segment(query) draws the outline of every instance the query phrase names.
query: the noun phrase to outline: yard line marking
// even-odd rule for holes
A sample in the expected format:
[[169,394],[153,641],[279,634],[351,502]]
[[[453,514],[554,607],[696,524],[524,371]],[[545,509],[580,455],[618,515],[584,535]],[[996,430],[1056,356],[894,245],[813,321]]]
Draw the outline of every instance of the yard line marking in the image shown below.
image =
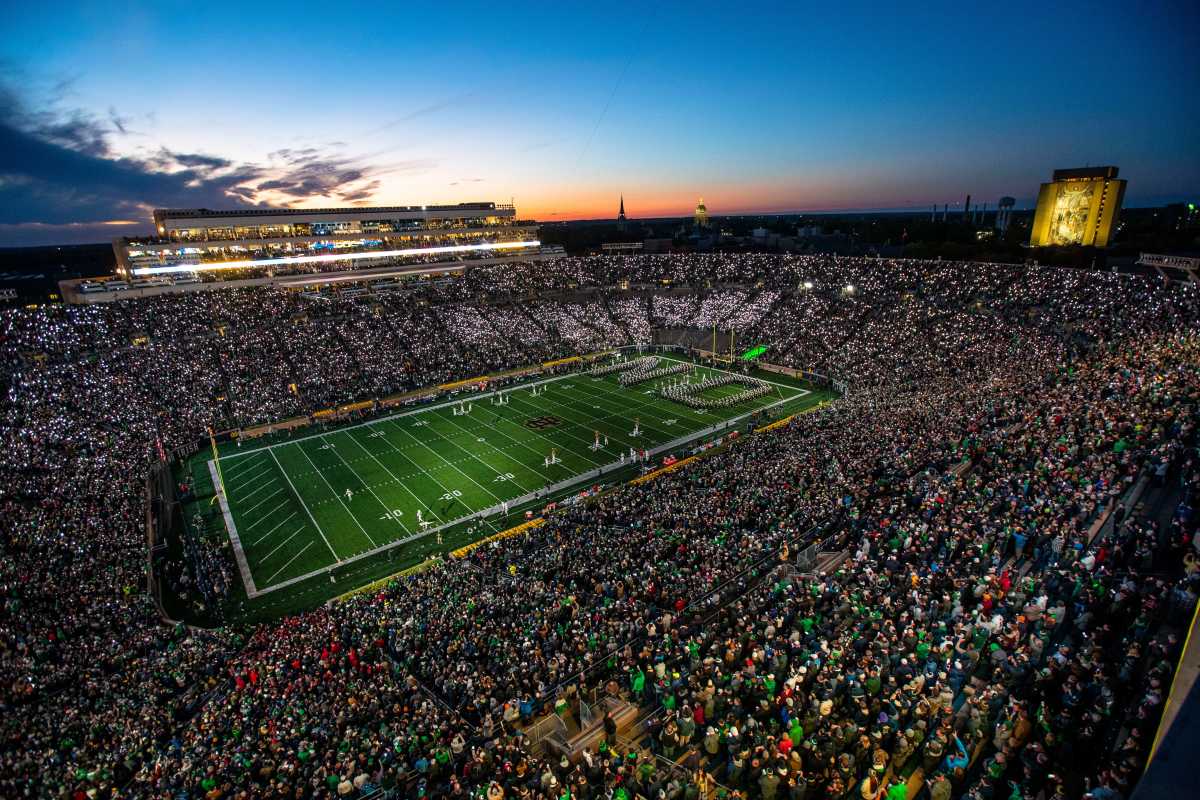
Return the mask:
[[[497,476],[504,474],[482,460],[470,450],[463,448],[455,443],[451,442],[454,446],[458,447],[466,452],[473,458],[487,468],[495,472]],[[493,449],[524,467],[524,463],[510,455],[504,453],[485,441],[484,443]],[[515,477],[509,479],[524,495],[530,491],[516,481]],[[454,422],[452,418],[447,418],[455,425],[469,434],[473,432],[470,429],[464,428],[460,423]],[[434,430],[440,437],[441,434]],[[447,438],[446,441],[452,441]]]
[[[339,459],[366,488],[367,490],[383,508],[385,512],[385,516],[392,513],[393,508],[387,504],[375,493],[373,489],[346,461],[341,455],[334,443],[329,442],[327,438],[324,437],[327,444],[330,444],[333,451]],[[407,534],[413,532],[396,516],[391,517],[402,529]],[[378,546],[368,533],[368,538],[371,539],[372,547]],[[385,467],[383,468],[391,475],[392,473]],[[381,462],[379,466],[383,466]]]
[[260,478],[265,477],[270,478],[271,472],[269,468],[253,478],[247,481],[237,481],[236,490],[243,491],[248,489],[257,482]]
[[470,476],[428,445],[420,440],[403,426],[398,423],[393,423],[395,427],[423,445],[428,450],[433,453],[440,459],[451,466],[469,481],[477,486],[485,493],[489,495],[499,503],[503,502],[500,498],[472,478]]
[[[244,488],[247,484],[252,483],[265,474],[269,473],[271,464],[268,461],[261,464],[243,474],[237,475],[238,488]],[[261,471],[257,471],[259,466],[262,467]]]
[[337,562],[341,562],[342,560],[329,542],[320,526],[315,519],[292,482],[286,471],[282,467],[272,449],[269,453],[284,476],[286,481],[302,507],[312,522],[314,527],[325,543]]
[[247,530],[251,529],[265,521],[272,519],[277,511],[287,505],[288,501],[286,498],[284,500],[264,514],[260,516],[261,517],[247,526]]
[[275,478],[272,476],[270,480],[263,484],[253,491],[243,497],[238,499],[239,503],[247,501],[252,497],[275,483]]
[[[373,420],[357,423],[340,428],[339,432],[414,415],[440,410],[458,403],[460,399],[447,399],[428,406],[418,406]],[[322,433],[313,433],[302,437],[229,454],[221,456],[222,461],[227,462],[237,459],[250,459],[267,451],[326,435]],[[573,378],[584,380],[590,378],[584,373],[569,372],[556,376],[520,384],[502,391],[506,393],[517,394],[516,389],[524,389],[557,382]],[[760,378],[766,383],[794,393],[793,400],[811,394],[810,390]],[[622,345],[601,352],[590,354],[597,357],[624,350],[633,351],[636,345]],[[731,371],[697,364],[700,369],[725,374],[738,374]],[[658,354],[660,358],[677,363],[693,363],[668,354]],[[477,395],[476,399],[482,400],[494,395],[495,391]]]
[[270,530],[265,533],[260,537],[250,544],[252,548],[269,536],[276,530],[296,516],[298,512],[294,511],[290,516],[281,521]]
[[[292,533],[291,535],[281,542],[260,560],[260,563],[264,563],[276,552],[299,534],[305,530],[304,526],[301,527]],[[310,544],[312,543],[310,539]]]
[[[240,464],[232,465],[229,469],[229,477],[242,474],[248,470],[253,470],[258,465],[250,458]],[[256,452],[254,453],[248,453],[247,456],[261,455]],[[232,456],[226,456],[227,461]]]
[[273,498],[284,491],[282,487],[275,492],[267,496],[251,507],[243,512],[243,515],[247,515],[259,507],[264,503]]
[[[692,409],[686,406],[679,405],[675,410],[676,413],[682,413],[702,425],[707,425],[709,415],[706,411]],[[636,407],[638,411],[646,409],[655,409],[654,416],[656,420],[660,419],[659,413],[662,409],[662,403],[671,402],[661,398],[657,398],[652,401],[640,404]],[[795,394],[783,399],[797,399],[810,393],[806,390],[791,386],[790,391]],[[621,403],[619,398],[613,399],[614,392],[606,391],[597,398],[603,401]],[[700,367],[700,373],[707,378],[709,368]],[[722,372],[726,374],[735,374],[722,370],[712,370],[716,372]],[[654,385],[659,387],[662,382],[660,378]],[[657,389],[651,389],[648,393],[657,394]],[[668,357],[667,360],[678,361]],[[753,408],[752,410],[761,410],[758,408]],[[782,384],[772,384],[778,386]],[[767,383],[773,382],[763,381]]]
[[[527,443],[518,439],[514,436],[508,434],[487,422],[483,416],[479,415],[478,421],[487,428],[509,440],[512,444],[525,449],[539,457],[545,458],[546,453],[537,450]],[[533,473],[548,479],[551,477],[542,475],[535,466],[526,467]],[[513,425],[518,425],[513,421],[497,415],[497,419],[506,421]],[[531,429],[526,431],[522,429],[522,433],[531,433],[541,436],[538,432]],[[524,462],[514,456],[509,457],[524,465]],[[551,440],[547,439],[553,447],[558,445]],[[489,444],[495,449],[500,450],[504,448]],[[575,455],[575,451],[568,449],[568,454]],[[590,462],[594,465],[598,462]]]
[[[424,475],[428,477],[446,493],[450,493],[450,489],[443,484],[434,477],[433,473],[446,467],[449,463],[445,464],[421,469],[420,465],[404,456],[408,460],[420,471],[409,476],[409,478],[419,475]],[[394,443],[389,436],[384,435],[380,439],[403,456],[403,450],[414,449],[421,444],[417,439],[418,445],[410,445],[402,448]],[[431,508],[418,498],[415,493],[408,489],[409,493],[432,514],[440,521],[446,522],[433,512]],[[388,419],[372,421],[371,425],[384,422],[391,421]]]
[[[573,456],[583,459],[590,467],[605,466],[605,462],[595,460],[585,452],[581,452],[566,445],[562,445],[537,431],[533,429],[525,429],[518,423],[507,417],[497,415],[496,419],[517,427],[521,434],[531,434],[545,440],[554,448],[561,448],[564,452],[564,456]],[[498,427],[488,423],[483,415],[479,415],[479,422],[489,429],[504,437],[515,445],[531,452],[536,456],[544,458],[546,454],[536,449],[526,442],[505,432]],[[545,474],[535,464],[526,467],[534,474],[544,478],[549,482],[554,483],[553,476]],[[583,437],[577,435],[573,437],[581,442],[587,440]],[[525,463],[514,456],[509,456],[520,463]],[[505,449],[492,445],[499,450]],[[570,425],[579,424],[571,421]],[[568,434],[570,429],[564,429]]]
[[[582,428],[596,424],[611,417],[620,417],[621,413],[616,412],[598,417],[588,415],[587,421],[581,421],[577,419],[570,419],[571,426],[578,426]],[[587,439],[586,435],[582,436],[574,433],[569,427],[564,429],[563,433],[591,447],[592,440]],[[567,403],[551,398],[546,398],[558,405],[576,412],[576,414],[582,413],[576,403]],[[632,442],[614,433],[609,437],[621,445],[633,447]],[[587,460],[594,465],[602,465],[604,461],[596,461],[586,454],[573,451],[571,451]],[[555,443],[538,432],[534,432],[553,444]],[[539,410],[535,405],[534,407],[535,412]]]
[[[570,420],[570,425],[563,428],[562,433],[588,445],[592,443],[586,437],[573,433],[570,427],[577,426],[583,427],[584,423],[574,420]],[[587,461],[593,466],[600,466],[604,464],[603,460],[597,461],[585,453],[569,449],[570,453]],[[548,442],[554,447],[566,447],[538,431],[530,429],[529,432]],[[544,409],[539,408],[538,406],[518,397],[519,405],[531,405],[534,411],[544,413]],[[520,427],[520,424],[507,418],[503,418],[512,425]],[[567,405],[568,409],[575,406]],[[562,405],[561,401],[555,401]]]
[[268,578],[266,582],[269,583],[309,548],[315,543],[311,539],[309,542],[278,570],[273,575]]
[[[630,416],[634,416],[643,413],[648,409],[656,412],[660,411],[660,403],[657,399],[650,402],[636,404],[631,409],[627,406],[599,417],[596,419],[608,419],[615,416],[623,420]],[[614,403],[621,404],[620,399],[614,400],[610,391],[600,395],[585,390],[592,398],[603,403]],[[657,434],[666,434],[669,439],[669,432],[661,430],[647,423],[645,428]],[[658,412],[653,415],[656,422],[659,418]]]
[[[313,467],[334,496],[337,498],[348,514],[366,537],[371,542],[373,547],[377,545],[350,509],[348,505],[342,497],[332,486],[324,474],[304,449],[297,443],[297,447]],[[356,478],[361,482],[362,479],[354,473]],[[323,433],[320,438],[324,438]]]
[[[440,517],[434,513],[431,507],[425,504],[403,481],[427,473],[423,471],[398,478],[393,474],[389,468],[384,465],[380,459],[371,454],[380,465],[396,480],[397,484],[410,494],[417,503],[425,508],[425,511],[438,521],[442,521]],[[363,444],[347,431],[350,438],[365,452],[371,453]],[[395,446],[386,435],[380,437],[386,443],[394,449],[400,452],[401,448]],[[430,476],[432,480],[440,486],[444,491],[448,491],[446,488]]]

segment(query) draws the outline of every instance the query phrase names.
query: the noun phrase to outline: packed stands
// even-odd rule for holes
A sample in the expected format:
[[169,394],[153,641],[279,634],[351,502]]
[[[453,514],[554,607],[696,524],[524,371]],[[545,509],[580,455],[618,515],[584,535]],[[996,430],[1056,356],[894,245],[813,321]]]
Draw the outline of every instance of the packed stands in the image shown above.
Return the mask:
[[[313,297],[263,287],[84,306],[0,311],[0,693],[0,796],[382,797],[691,798],[737,792],[752,798],[1032,798],[1126,797],[1143,768],[1200,584],[1195,572],[1200,350],[1198,292],[1144,277],[1004,265],[838,258],[736,255],[591,258],[474,268],[459,283],[402,294]],[[159,452],[192,442],[207,430],[300,416],[336,404],[647,339],[654,327],[736,327],[740,341],[765,343],[780,364],[836,377],[848,390],[840,400],[673,472],[550,515],[545,524],[364,595],[267,624],[210,629],[162,623],[147,586],[142,479]],[[543,730],[587,731],[584,708],[632,708],[636,723],[601,713],[595,741],[574,759],[560,753]],[[831,555],[821,569],[794,559],[812,544]]]

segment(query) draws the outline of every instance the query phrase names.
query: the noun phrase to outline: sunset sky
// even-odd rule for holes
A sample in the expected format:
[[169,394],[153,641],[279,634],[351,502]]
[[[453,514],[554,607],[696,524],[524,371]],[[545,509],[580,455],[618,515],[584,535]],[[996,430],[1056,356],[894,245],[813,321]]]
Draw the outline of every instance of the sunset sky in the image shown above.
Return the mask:
[[1200,195],[1200,62],[1195,58],[1200,7],[1192,2],[926,3],[885,8],[883,3],[439,3],[404,4],[216,3],[5,3],[0,52],[0,246],[95,241],[148,230],[150,208],[279,205],[411,204],[514,199],[522,217],[549,220],[614,216],[622,192],[630,217],[687,214],[703,194],[711,213],[925,207],[972,197],[991,204],[1007,193],[1027,205],[1054,168],[1115,163],[1129,183],[1126,205],[1159,204]]

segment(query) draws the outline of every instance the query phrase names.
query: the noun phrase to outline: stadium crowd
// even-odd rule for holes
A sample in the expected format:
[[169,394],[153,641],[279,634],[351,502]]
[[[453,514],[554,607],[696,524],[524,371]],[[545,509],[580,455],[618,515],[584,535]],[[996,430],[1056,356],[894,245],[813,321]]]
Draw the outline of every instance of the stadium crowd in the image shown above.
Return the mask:
[[[0,795],[7,797],[463,797],[694,798],[714,792],[757,798],[907,798],[910,785],[936,799],[1125,798],[1144,764],[1200,585],[1195,569],[1200,348],[1196,291],[1139,277],[1010,266],[813,257],[706,256],[579,259],[471,270],[460,283],[417,293],[316,297],[264,289],[210,292],[96,306],[19,309],[0,313],[4,400],[0,412]],[[365,595],[265,625],[212,629],[162,625],[147,589],[142,477],[160,450],[189,444],[208,427],[259,422],[610,345],[647,342],[651,329],[731,323],[779,362],[837,377],[850,388],[841,400],[659,478],[550,515],[544,525]],[[578,723],[580,699],[608,696],[635,703],[650,722],[643,742],[627,742],[607,717],[602,745],[576,764],[556,757],[532,724],[548,713]],[[846,560],[817,575],[796,567],[792,557],[816,537]],[[1148,492],[1171,507],[1129,501]]]

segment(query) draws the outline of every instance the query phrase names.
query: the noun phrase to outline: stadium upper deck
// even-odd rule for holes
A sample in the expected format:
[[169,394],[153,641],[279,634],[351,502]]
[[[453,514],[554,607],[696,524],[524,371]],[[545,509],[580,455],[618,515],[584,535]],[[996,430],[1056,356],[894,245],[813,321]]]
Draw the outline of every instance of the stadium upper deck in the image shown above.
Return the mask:
[[147,237],[124,237],[113,240],[118,272],[126,278],[236,270],[279,270],[377,265],[407,258],[442,260],[476,253],[515,252],[537,248],[536,227],[517,220],[515,206],[490,202],[475,202],[450,205],[313,209],[269,208],[226,210],[154,210],[155,235]]

